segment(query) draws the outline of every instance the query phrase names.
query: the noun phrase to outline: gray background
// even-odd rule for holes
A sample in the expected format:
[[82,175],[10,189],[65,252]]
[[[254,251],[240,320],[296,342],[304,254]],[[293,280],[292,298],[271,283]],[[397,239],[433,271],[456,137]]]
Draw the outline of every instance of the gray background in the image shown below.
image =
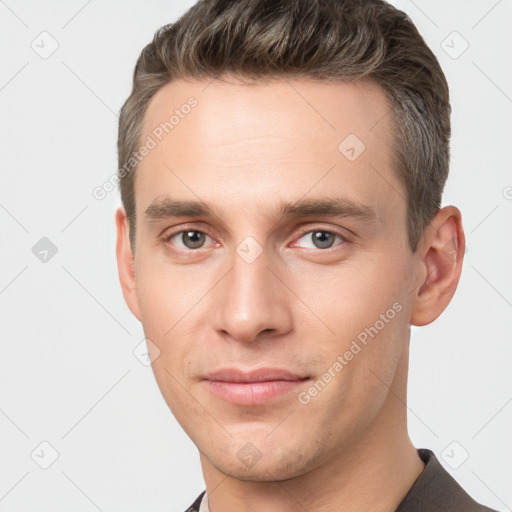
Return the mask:
[[[180,428],[161,397],[151,372],[132,353],[144,338],[141,327],[126,308],[118,282],[115,254],[114,212],[120,202],[116,189],[99,201],[91,193],[116,172],[117,112],[130,90],[132,69],[139,53],[158,27],[173,20],[194,2],[160,1],[121,2],[89,0],[35,2],[9,0],[0,2],[0,138],[1,142],[0,207],[0,511],[183,511],[204,488],[197,450]],[[445,313],[433,325],[413,330],[409,394],[410,432],[415,445],[433,449],[446,468],[476,499],[500,510],[511,510],[512,494],[510,483],[512,392],[510,384],[512,296],[511,277],[512,188],[510,123],[512,119],[512,1],[402,1],[393,3],[408,13],[440,60],[450,84],[453,109],[452,168],[443,204],[456,204],[462,211],[467,239],[467,254],[458,292]]]

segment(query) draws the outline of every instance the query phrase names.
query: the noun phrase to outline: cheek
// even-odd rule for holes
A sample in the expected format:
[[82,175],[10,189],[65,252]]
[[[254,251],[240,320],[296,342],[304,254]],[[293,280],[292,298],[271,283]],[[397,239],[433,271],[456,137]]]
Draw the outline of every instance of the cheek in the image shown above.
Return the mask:
[[136,268],[136,278],[137,294],[145,337],[152,341],[158,348],[159,354],[152,364],[156,380],[166,400],[180,399],[180,388],[179,383],[183,383],[187,370],[190,351],[194,348],[190,340],[195,340],[192,330],[198,325],[196,316],[200,310],[200,301],[206,291],[201,288],[203,280],[187,271],[185,276],[185,267],[178,268],[141,255],[142,264]]
[[331,387],[337,389],[335,399],[346,400],[348,396],[356,404],[381,399],[387,388],[378,378],[389,384],[402,349],[408,339],[408,321],[402,271],[398,265],[383,258],[367,259],[358,263],[348,261],[335,268],[317,267],[315,272],[295,272],[298,295],[313,313],[302,318],[298,330],[307,334],[307,338],[316,339],[316,343],[308,348],[322,355],[323,367],[318,369],[320,375],[329,370],[337,376],[331,380],[336,383]]
[[387,312],[396,301],[402,305],[405,287],[402,266],[381,254],[370,254],[347,260],[335,266],[324,266],[318,265],[295,269],[293,277],[293,286],[297,295],[317,318],[316,325],[324,324],[326,335],[330,330],[333,337],[346,340],[355,336],[366,328],[370,328],[384,315],[384,321],[394,319],[396,311]]
[[177,328],[198,303],[208,290],[208,284],[204,278],[204,269],[190,265],[172,265],[160,251],[153,253],[142,249],[136,267],[136,281],[137,295],[141,313],[143,326],[151,331],[152,335],[162,337]]

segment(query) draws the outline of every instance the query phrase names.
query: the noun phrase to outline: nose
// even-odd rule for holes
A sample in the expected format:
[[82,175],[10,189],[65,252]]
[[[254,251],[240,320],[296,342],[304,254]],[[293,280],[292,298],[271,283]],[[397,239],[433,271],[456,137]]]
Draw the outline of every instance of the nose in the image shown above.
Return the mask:
[[241,342],[252,342],[260,339],[278,336],[289,332],[292,328],[292,317],[290,307],[290,295],[278,274],[277,269],[264,250],[257,259],[249,263],[237,253],[233,253],[231,269],[214,289],[211,299],[211,306],[214,310],[214,329]]

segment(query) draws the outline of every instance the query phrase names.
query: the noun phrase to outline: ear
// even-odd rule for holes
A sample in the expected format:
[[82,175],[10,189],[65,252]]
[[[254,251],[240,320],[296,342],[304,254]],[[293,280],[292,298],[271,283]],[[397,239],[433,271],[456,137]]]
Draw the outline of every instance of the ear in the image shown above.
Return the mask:
[[418,246],[419,268],[419,280],[420,284],[414,291],[415,295],[415,301],[411,316],[411,324],[418,326],[426,325],[432,322],[443,312],[450,302],[455,292],[460,277],[465,249],[465,240],[460,212],[455,206],[448,206],[439,210],[430,223],[425,229]]
[[130,310],[139,321],[141,321],[140,311],[137,298],[135,277],[134,264],[134,257],[132,253],[129,236],[129,224],[127,219],[125,210],[119,207],[116,212],[116,222],[117,234],[116,253],[119,277],[124,298]]

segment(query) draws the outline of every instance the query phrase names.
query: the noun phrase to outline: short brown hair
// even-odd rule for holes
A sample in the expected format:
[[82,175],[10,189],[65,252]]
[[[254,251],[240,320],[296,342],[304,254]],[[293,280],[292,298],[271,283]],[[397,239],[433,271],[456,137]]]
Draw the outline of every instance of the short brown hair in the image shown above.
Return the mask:
[[118,139],[119,180],[122,200],[130,226],[130,240],[134,247],[135,215],[134,181],[136,162],[127,167],[139,147],[144,114],[153,95],[167,83],[178,78],[217,78],[226,73],[240,78],[255,79],[287,77],[351,81],[364,79],[373,81],[383,88],[391,102],[395,135],[392,149],[397,173],[406,187],[409,243],[414,252],[425,227],[439,208],[449,166],[450,108],[448,85],[438,62],[406,14],[382,0],[200,0],[175,22],[164,26],[157,31],[152,41],[141,52],[134,71],[132,92],[120,111]]

